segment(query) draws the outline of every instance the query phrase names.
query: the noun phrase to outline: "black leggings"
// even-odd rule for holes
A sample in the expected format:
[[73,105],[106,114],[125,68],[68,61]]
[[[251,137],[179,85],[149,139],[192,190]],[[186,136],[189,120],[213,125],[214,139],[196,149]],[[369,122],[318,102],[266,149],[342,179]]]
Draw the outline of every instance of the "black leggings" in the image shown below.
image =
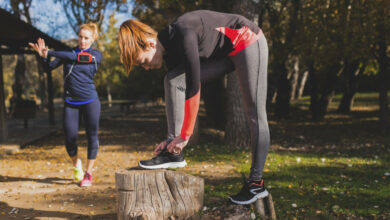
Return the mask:
[[89,103],[81,105],[74,105],[67,103],[64,104],[63,121],[64,130],[65,134],[65,139],[66,149],[69,156],[72,157],[76,156],[78,151],[77,142],[78,133],[79,127],[79,123],[80,111],[82,112],[85,120],[85,124],[86,132],[88,140],[88,152],[87,159],[96,159],[99,147],[98,134],[100,111],[101,108],[99,99],[98,98],[93,101]]

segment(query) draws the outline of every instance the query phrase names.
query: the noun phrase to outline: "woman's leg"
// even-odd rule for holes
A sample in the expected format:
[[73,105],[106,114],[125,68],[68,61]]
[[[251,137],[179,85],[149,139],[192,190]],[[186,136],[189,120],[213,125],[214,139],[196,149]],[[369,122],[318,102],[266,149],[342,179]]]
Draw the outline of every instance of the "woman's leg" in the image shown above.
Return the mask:
[[65,136],[65,144],[67,152],[71,159],[74,166],[78,165],[77,164],[77,151],[78,153],[77,141],[79,125],[79,107],[66,103],[64,104],[63,119],[63,125]]
[[244,106],[250,127],[252,156],[252,161],[249,179],[238,194],[230,197],[230,200],[234,203],[243,205],[253,203],[259,198],[263,198],[268,196],[268,191],[265,189],[262,178],[262,174],[268,151],[270,139],[269,130],[266,112],[267,73],[268,55],[268,47],[264,35],[262,35],[258,41],[252,44],[235,55],[231,57],[235,67],[243,99]]
[[[164,81],[165,96],[166,108],[166,113],[168,128],[168,140],[171,140],[180,134],[184,118],[184,112],[185,94],[186,84],[184,71],[184,67],[178,67],[166,75]],[[221,58],[223,59],[205,61],[201,63],[201,82],[206,82],[214,80],[219,78],[223,75],[234,70],[234,66],[232,62],[229,58]]]
[[259,40],[243,50],[231,58],[235,66],[237,76],[238,76],[240,87],[243,98],[244,106],[250,127],[251,137],[252,161],[250,173],[250,179],[258,181],[262,179],[262,174],[267,155],[270,142],[270,137],[266,111],[267,76],[268,54],[268,47],[264,35],[262,35]]
[[88,140],[87,168],[86,170],[90,175],[92,172],[92,168],[98,153],[99,145],[98,136],[99,122],[101,106],[98,98],[93,101],[83,106],[86,126],[86,132]]
[[182,125],[184,118],[185,91],[186,87],[184,69],[185,68],[179,67],[167,73],[164,79],[164,86],[165,98],[166,106],[165,104],[166,111],[167,123],[168,131],[167,138],[169,142],[179,135],[181,130]]

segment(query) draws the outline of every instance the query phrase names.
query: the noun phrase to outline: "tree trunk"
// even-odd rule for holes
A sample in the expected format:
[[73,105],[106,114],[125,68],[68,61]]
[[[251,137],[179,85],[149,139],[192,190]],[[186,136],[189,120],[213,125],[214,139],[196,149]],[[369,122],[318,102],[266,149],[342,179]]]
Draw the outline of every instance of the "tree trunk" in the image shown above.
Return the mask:
[[109,84],[106,85],[107,95],[108,107],[111,108],[112,106],[112,99],[111,92],[111,88]]
[[207,122],[209,123],[207,126],[222,130],[226,127],[226,93],[225,95],[226,90],[224,85],[225,77],[212,82],[202,83],[202,97],[204,101],[204,106],[205,106]]
[[291,76],[288,78],[291,78],[291,88],[290,101],[296,99],[297,87],[298,87],[299,71],[299,58],[296,57],[296,58],[292,60],[294,60]]
[[305,71],[302,75],[299,81],[298,93],[297,94],[297,99],[301,99],[303,94],[304,90],[307,80],[309,73],[308,71]]
[[249,127],[243,106],[240,89],[238,84],[237,75],[233,72],[228,74],[227,91],[227,120],[225,132],[225,142],[230,145],[237,147],[246,147],[250,146],[250,131]]
[[[250,132],[243,105],[241,91],[240,93],[239,83],[236,74],[233,72],[228,74],[227,83],[227,93],[226,91],[227,98],[226,117],[227,119],[225,133],[225,141],[228,145],[238,147],[248,147],[250,144]],[[241,1],[237,1],[234,7],[233,11],[244,16],[250,20],[254,20],[255,12],[254,2],[250,0],[243,0]]]
[[350,65],[347,61],[346,64],[344,71],[345,80],[343,96],[341,100],[337,111],[341,113],[348,113],[350,112],[353,105],[354,97],[358,87],[358,81],[360,74],[360,73],[364,68],[364,66],[360,67],[359,66],[359,62],[355,62],[351,64]]
[[190,139],[189,140],[188,145],[196,145],[200,142],[199,141],[200,134],[199,129],[200,131],[199,126],[199,117],[197,117],[195,123],[194,129]]
[[291,9],[289,12],[289,18],[287,22],[286,35],[282,36],[284,32],[280,28],[280,21],[283,19],[280,17],[281,13],[272,13],[270,20],[271,26],[275,25],[279,27],[279,30],[272,45],[273,45],[272,49],[274,50],[274,63],[273,67],[274,73],[279,74],[279,82],[276,100],[275,111],[276,116],[283,118],[288,117],[290,112],[291,85],[289,81],[288,76],[287,70],[285,65],[290,53],[293,42],[292,41],[295,36],[297,32],[298,18],[298,14],[300,10],[300,0],[292,0],[291,3]]
[[204,179],[183,173],[169,170],[135,170],[122,170],[116,173],[116,188],[118,192],[117,205],[117,212],[118,220],[137,219],[159,220],[162,219],[176,218],[184,219],[194,215],[203,207],[204,187]]
[[289,116],[290,110],[290,105],[291,85],[288,78],[287,77],[287,70],[284,64],[279,62],[274,64],[277,66],[273,69],[280,75],[278,85],[277,95],[276,99],[275,112],[276,116],[280,117],[281,118],[285,118]]
[[3,76],[3,72],[2,57],[0,53],[0,142],[2,141],[6,141],[8,137],[8,132],[6,112],[5,102],[4,83]]
[[343,70],[343,67],[339,64],[334,64],[328,69],[330,70],[325,72],[327,72],[327,79],[324,86],[322,87],[324,88],[322,92],[319,104],[319,113],[320,119],[323,119],[326,114],[328,110],[329,105],[333,99],[338,80],[338,76],[340,75]]
[[317,74],[314,69],[313,63],[309,63],[308,68],[309,78],[308,76],[309,81],[310,91],[310,110],[312,114],[312,118],[314,121],[318,121],[320,118],[320,111],[318,93],[319,95],[318,89],[319,91],[318,79]]
[[387,56],[387,51],[386,37],[389,34],[386,32],[385,21],[388,16],[385,12],[388,8],[384,4],[388,1],[382,1],[383,5],[379,10],[380,15],[381,13],[380,19],[377,26],[378,36],[378,48],[377,55],[378,53],[379,75],[379,80],[378,84],[379,92],[380,117],[380,125],[381,131],[384,135],[388,130],[389,124],[389,109],[388,104],[387,85],[388,81],[387,74],[389,73],[388,68],[388,63],[389,59]]
[[276,214],[274,206],[273,201],[271,194],[270,193],[267,197],[260,199],[258,199],[255,203],[255,208],[258,213],[259,213],[259,217],[263,219],[272,219],[272,220],[276,219]]

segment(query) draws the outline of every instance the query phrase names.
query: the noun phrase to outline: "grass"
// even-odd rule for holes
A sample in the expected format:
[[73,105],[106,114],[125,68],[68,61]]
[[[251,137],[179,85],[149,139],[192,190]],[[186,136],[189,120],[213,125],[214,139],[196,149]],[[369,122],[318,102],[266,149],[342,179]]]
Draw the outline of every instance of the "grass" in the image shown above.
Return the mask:
[[[271,112],[268,116],[271,134],[271,144],[263,175],[266,186],[273,196],[277,219],[390,219],[390,150],[390,134],[383,135],[379,131],[378,95],[373,93],[357,94],[352,112],[348,114],[339,114],[334,111],[340,96],[336,96],[330,112],[322,122],[312,122],[308,108],[307,97],[293,103],[291,117],[283,120],[275,118]],[[101,147],[94,174],[95,187],[89,190],[81,189],[69,179],[69,161],[66,155],[62,132],[37,142],[13,155],[0,155],[0,189],[7,189],[5,196],[0,195],[0,219],[45,218],[61,218],[116,219],[116,211],[115,170],[136,166],[140,160],[151,158],[154,145],[166,137],[165,112],[162,105],[135,111],[125,115],[110,116],[102,119],[99,134],[99,142]],[[188,166],[179,170],[187,173],[200,176],[205,179],[205,205],[209,208],[203,213],[219,219],[218,213],[212,214],[215,206],[220,213],[228,213],[226,206],[227,197],[238,192],[241,188],[244,176],[248,177],[250,168],[251,158],[249,149],[232,148],[223,144],[223,132],[207,127],[207,119],[200,117],[201,136],[199,144],[187,146],[185,152]],[[81,157],[85,158],[87,141],[85,131],[80,131],[79,141]],[[21,196],[20,192],[31,191],[31,186],[39,190]],[[19,208],[19,214],[9,214],[13,208]],[[44,190],[52,190],[51,194]]]
[[[264,176],[266,186],[273,196],[278,219],[341,219],[357,217],[365,219],[386,219],[390,218],[390,155],[390,135],[384,135],[379,133],[378,111],[376,105],[377,94],[369,93],[358,93],[352,113],[346,114],[329,113],[323,122],[311,122],[308,110],[308,102],[304,98],[299,105],[294,106],[292,118],[285,120],[277,120],[270,116],[271,142],[272,146],[265,165]],[[228,196],[239,191],[243,180],[242,175],[248,176],[250,168],[250,149],[232,149],[211,139],[196,146],[189,146],[198,150],[187,153],[188,158],[193,164],[204,163],[211,165],[228,164],[234,167],[233,173],[218,181],[206,178],[205,195],[206,206],[218,206],[219,202],[225,201]],[[372,107],[367,110],[364,106]],[[337,95],[335,101],[340,100]],[[337,106],[337,102],[331,106]]]

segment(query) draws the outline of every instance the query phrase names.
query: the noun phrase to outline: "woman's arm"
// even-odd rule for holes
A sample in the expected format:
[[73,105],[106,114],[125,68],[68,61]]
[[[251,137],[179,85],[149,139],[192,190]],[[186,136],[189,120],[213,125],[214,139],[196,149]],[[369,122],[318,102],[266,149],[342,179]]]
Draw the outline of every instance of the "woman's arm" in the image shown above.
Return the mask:
[[48,52],[48,56],[51,56],[62,59],[63,60],[77,61],[77,54],[75,52],[67,51],[57,51],[49,50]]
[[63,61],[61,59],[57,58],[55,60],[51,61],[50,62],[50,57],[46,58],[43,58],[44,63],[47,65],[50,71],[57,68],[58,67],[63,64]]
[[185,111],[183,124],[181,132],[181,136],[184,140],[188,140],[193,133],[197,115],[199,109],[200,95],[200,63],[197,34],[193,30],[189,28],[179,28],[179,34],[181,35],[182,41],[183,62],[184,62],[186,78],[186,90]]
[[48,57],[48,53],[49,49],[48,48],[45,44],[44,40],[42,38],[38,38],[37,43],[29,43],[29,44],[43,59],[44,64],[46,64],[50,71],[56,68],[61,65],[63,63],[61,59],[58,59],[58,58],[51,62],[50,61],[50,57]]

